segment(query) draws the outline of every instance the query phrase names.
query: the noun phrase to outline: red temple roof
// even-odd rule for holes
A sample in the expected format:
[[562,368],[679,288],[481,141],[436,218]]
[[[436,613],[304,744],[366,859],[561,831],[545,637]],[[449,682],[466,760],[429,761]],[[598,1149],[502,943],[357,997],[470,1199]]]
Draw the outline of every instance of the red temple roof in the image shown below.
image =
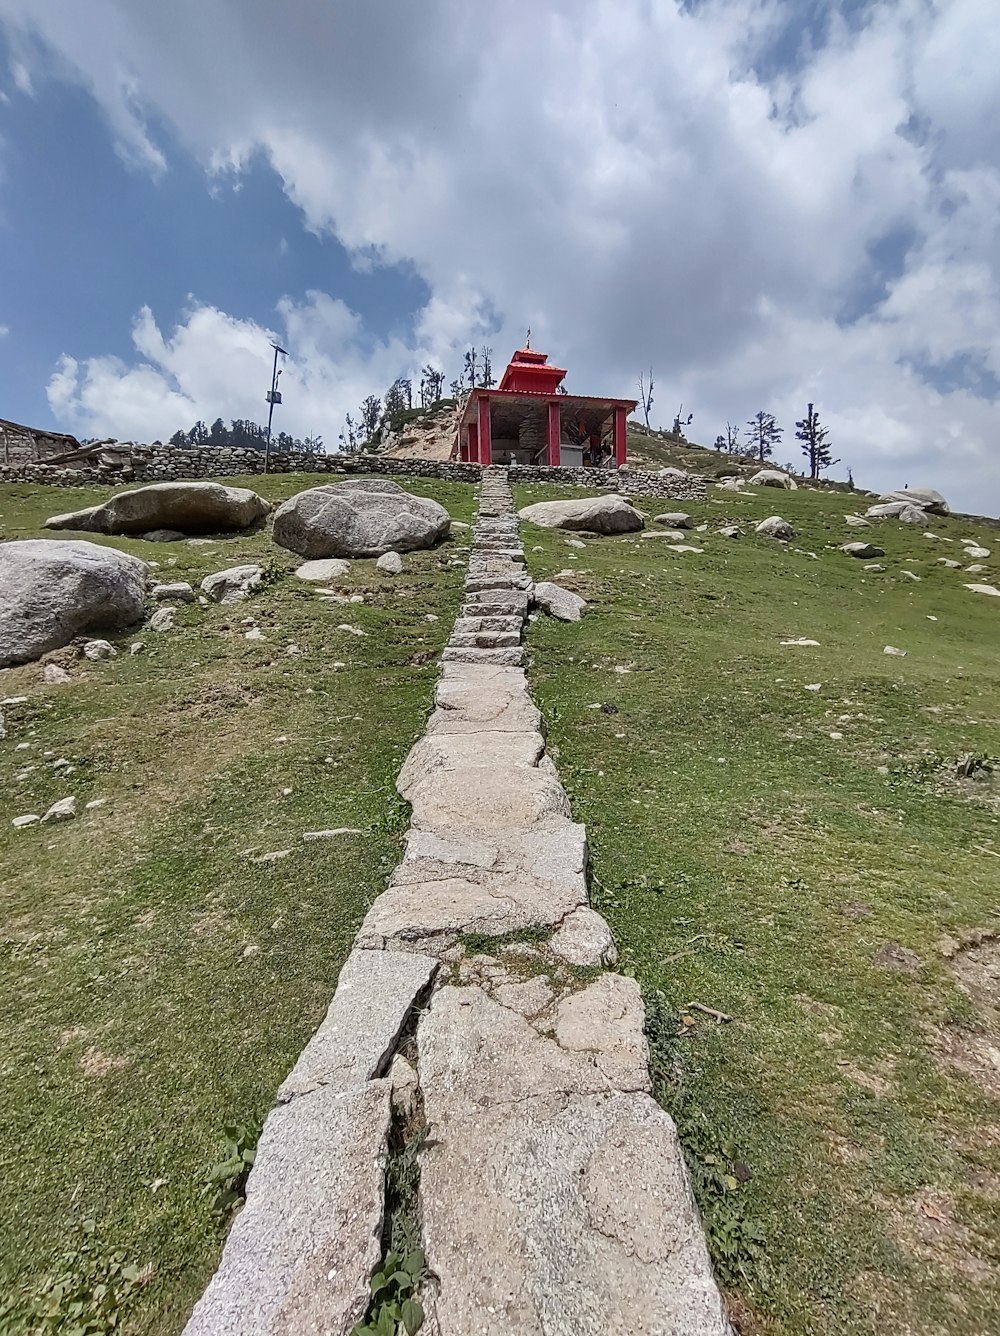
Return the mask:
[[556,392],[557,388],[566,375],[566,370],[548,365],[547,355],[526,347],[516,351],[506,369],[498,387],[501,392],[530,393],[550,395]]

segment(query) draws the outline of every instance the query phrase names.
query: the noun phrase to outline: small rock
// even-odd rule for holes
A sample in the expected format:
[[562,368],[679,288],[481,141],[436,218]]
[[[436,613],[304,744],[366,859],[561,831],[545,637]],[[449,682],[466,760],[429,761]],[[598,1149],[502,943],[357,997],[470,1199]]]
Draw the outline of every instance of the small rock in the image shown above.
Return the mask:
[[229,604],[244,600],[254,588],[260,585],[263,575],[262,567],[255,564],[246,564],[211,574],[202,580],[200,588],[207,597],[216,603]]
[[149,624],[149,629],[155,632],[164,632],[172,630],[174,626],[176,611],[173,606],[166,606],[158,609],[153,615]]
[[703,554],[704,549],[695,546],[671,543],[667,545],[668,549],[679,554],[689,553],[698,554]]
[[918,971],[923,963],[917,953],[895,942],[888,941],[876,953],[874,957],[874,963],[880,967],[897,971],[912,973]]
[[195,592],[190,583],[181,581],[171,583],[155,584],[151,590],[151,596],[158,601],[169,600],[175,600],[185,602],[194,602],[196,598]]
[[135,642],[130,647],[130,654],[134,656],[143,653],[146,647],[144,643],[140,642]]
[[348,633],[357,637],[365,637],[366,634],[361,627],[349,624],[339,624],[336,629],[343,632]]
[[842,545],[840,550],[853,558],[867,560],[885,556],[884,550],[868,542],[857,541]]
[[873,563],[865,566],[864,568],[866,572],[873,573],[884,573],[887,569],[885,565],[877,563]]
[[820,643],[814,639],[804,638],[796,638],[783,640],[779,643],[783,646],[819,647]]
[[670,512],[658,515],[654,517],[654,523],[660,524],[667,528],[678,529],[689,529],[693,527],[693,523],[690,515],[682,512]]
[[86,810],[95,810],[105,805],[108,799],[100,798],[98,799],[90,800],[85,805]]
[[83,647],[83,653],[86,658],[92,660],[99,660],[113,657],[117,657],[118,652],[111,643],[103,639],[95,639],[85,643]]
[[887,645],[884,647],[883,654],[886,655],[900,657],[905,657],[907,652],[897,647]]
[[820,692],[822,684],[817,682],[816,684],[808,684],[804,685],[804,689],[811,692]]
[[771,516],[757,524],[755,531],[760,534],[782,540],[788,540],[794,537],[795,532],[791,524],[779,516]]
[[244,959],[250,958],[259,953],[260,949],[259,945],[252,943],[248,943],[245,947],[242,953]]
[[71,796],[55,802],[47,811],[42,819],[44,822],[68,820],[74,818],[77,814],[76,798]]
[[292,853],[292,849],[283,849],[270,852],[256,857],[251,860],[255,864],[269,864],[280,860],[288,856]]
[[44,666],[43,673],[43,679],[46,684],[62,684],[69,683],[71,679],[70,675],[67,671],[57,664],[49,663]]
[[360,828],[333,828],[321,830],[303,832],[302,837],[304,841],[313,841],[330,839],[346,835],[358,835],[364,833]]
[[974,544],[966,543],[964,547],[965,556],[977,560],[987,560],[991,555],[991,550],[987,548]]
[[979,574],[983,573],[986,569],[984,565],[976,563],[968,565],[965,569],[966,573]]
[[318,559],[302,563],[294,572],[297,577],[303,580],[324,583],[338,578],[350,572],[350,563],[342,559],[331,558],[329,559]]
[[943,557],[938,559],[938,563],[950,569],[959,569],[961,565],[960,562]]
[[390,551],[380,556],[376,562],[376,568],[386,574],[391,575],[397,575],[403,572],[403,561],[402,557],[398,552]]
[[845,518],[846,524],[851,527],[872,527],[869,520],[861,516],[854,514],[848,514]]
[[244,633],[244,638],[248,640],[259,641],[263,641],[266,637],[259,627],[253,626]]
[[990,585],[971,583],[964,586],[971,591],[990,596],[1000,597],[1000,589]]
[[12,826],[17,829],[24,828],[39,823],[42,818],[36,814],[27,814],[12,819]]
[[738,526],[734,525],[722,526],[717,532],[721,536],[732,539],[737,539],[742,536],[742,532]]
[[418,1106],[419,1084],[417,1073],[411,1064],[400,1054],[395,1054],[390,1065],[389,1076],[391,1084],[391,1099],[393,1108],[397,1116],[404,1120],[412,1118]]
[[901,576],[915,582],[919,582],[922,578],[906,568],[901,571]]
[[285,651],[286,655],[292,657],[300,655],[302,652],[299,646],[293,642],[287,646]]

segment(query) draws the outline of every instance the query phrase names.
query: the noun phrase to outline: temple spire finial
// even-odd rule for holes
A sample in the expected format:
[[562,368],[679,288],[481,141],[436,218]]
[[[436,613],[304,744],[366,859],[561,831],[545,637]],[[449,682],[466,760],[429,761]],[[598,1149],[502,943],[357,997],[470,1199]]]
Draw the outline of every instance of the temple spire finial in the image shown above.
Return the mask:
[[530,342],[531,338],[531,330],[530,325],[527,330],[527,334],[525,347],[530,350],[531,344]]

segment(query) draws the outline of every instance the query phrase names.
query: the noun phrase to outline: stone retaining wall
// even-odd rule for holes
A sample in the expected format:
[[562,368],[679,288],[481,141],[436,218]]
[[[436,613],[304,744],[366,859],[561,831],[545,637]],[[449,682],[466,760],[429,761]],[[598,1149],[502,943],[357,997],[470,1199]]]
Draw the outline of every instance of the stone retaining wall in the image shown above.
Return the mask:
[[588,904],[586,831],[574,821],[554,764],[545,751],[542,720],[528,692],[521,642],[531,591],[505,469],[485,471],[463,608],[446,649],[428,728],[406,758],[396,786],[412,807],[404,858],[365,918],[326,1017],[280,1090],[260,1139],[243,1209],[234,1221],[218,1271],[191,1316],[185,1336],[346,1336],[367,1311],[369,1275],[382,1256],[389,1143],[419,1148],[416,1209],[427,1266],[421,1293],[428,1336],[641,1336],[731,1336],[671,1118],[652,1100],[642,1001],[637,982],[605,969],[618,955],[608,925]]
[[[26,482],[55,486],[80,486],[121,483],[131,485],[163,481],[263,474],[264,457],[260,451],[227,447],[191,449],[155,445],[131,447],[133,467],[122,471],[57,467],[31,463],[0,468],[0,482]],[[314,455],[272,452],[269,463],[270,473],[378,474],[402,477],[423,477],[478,484],[483,470],[479,464],[377,455]],[[576,486],[596,490],[612,490],[644,496],[692,499],[706,495],[705,480],[695,476],[685,479],[664,479],[657,474],[638,470],[606,470],[514,465],[509,467],[510,482]]]

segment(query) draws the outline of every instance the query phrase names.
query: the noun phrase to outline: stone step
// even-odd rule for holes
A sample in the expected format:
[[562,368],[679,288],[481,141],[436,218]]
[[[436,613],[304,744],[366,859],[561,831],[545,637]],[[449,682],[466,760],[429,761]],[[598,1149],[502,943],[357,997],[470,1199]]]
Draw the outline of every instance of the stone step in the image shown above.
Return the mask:
[[490,649],[512,647],[520,645],[521,633],[519,628],[517,631],[483,631],[467,632],[453,631],[448,643],[450,648],[475,648]]
[[485,664],[490,665],[518,667],[522,666],[524,661],[524,647],[493,648],[455,647],[447,646],[441,656],[441,662],[447,663]]
[[453,631],[460,634],[473,634],[481,632],[513,632],[519,635],[523,629],[524,619],[516,615],[473,615],[461,615],[455,622]]

